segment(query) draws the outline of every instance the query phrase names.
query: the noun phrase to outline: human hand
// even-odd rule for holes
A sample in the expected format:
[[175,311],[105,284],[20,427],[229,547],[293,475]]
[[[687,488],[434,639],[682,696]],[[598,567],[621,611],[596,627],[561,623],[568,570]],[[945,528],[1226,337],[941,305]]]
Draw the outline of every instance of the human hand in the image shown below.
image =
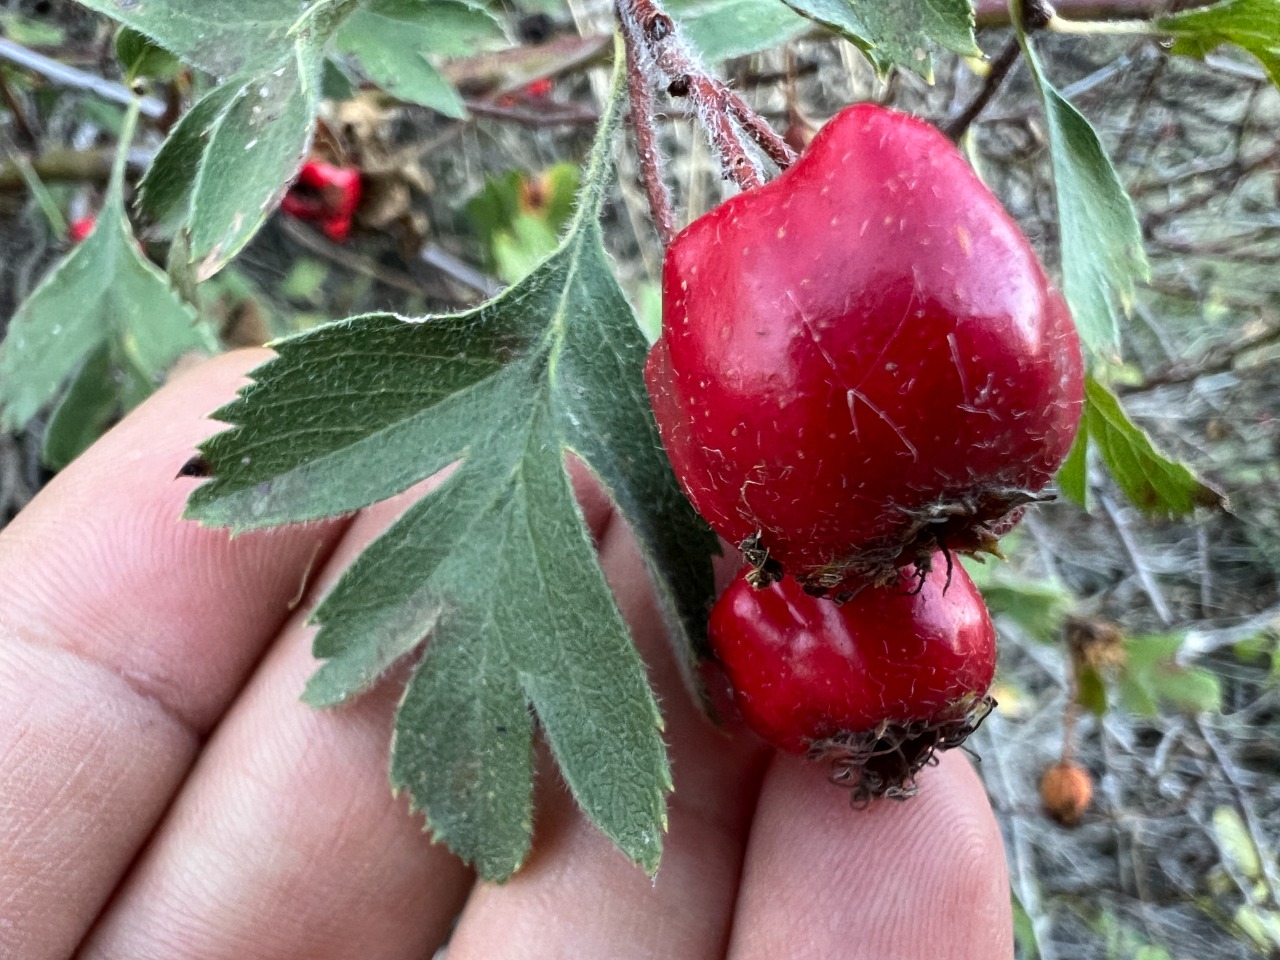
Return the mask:
[[584,481],[577,486],[607,574],[650,669],[667,722],[676,787],[661,870],[652,882],[584,818],[548,764],[541,776],[533,853],[523,870],[504,886],[481,883],[442,846],[433,846],[386,783],[386,755],[398,685],[393,678],[351,705],[318,713],[298,700],[313,668],[307,614],[340,573],[422,488],[349,518],[230,537],[178,519],[192,481],[173,479],[198,442],[220,427],[207,419],[265,354],[229,354],[186,374],[151,399],[50,484],[0,536],[0,955],[6,958],[428,958],[448,938],[448,958],[836,958],[994,960],[1013,954],[1008,884],[999,835],[981,785],[963,757],[951,753],[921,775],[919,797],[855,812],[819,767],[714,729],[681,691],[634,540],[600,493]]

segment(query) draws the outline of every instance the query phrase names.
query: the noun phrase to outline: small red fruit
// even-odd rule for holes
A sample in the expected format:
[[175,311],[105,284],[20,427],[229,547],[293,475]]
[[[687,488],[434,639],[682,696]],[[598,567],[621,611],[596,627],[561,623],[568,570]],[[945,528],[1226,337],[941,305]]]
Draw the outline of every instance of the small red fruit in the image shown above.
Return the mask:
[[96,217],[91,215],[78,218],[71,222],[68,229],[68,239],[72,245],[78,244],[88,237],[96,225]]
[[345,168],[319,161],[308,161],[303,166],[296,181],[286,194],[281,204],[282,213],[300,220],[318,223],[322,231],[336,243],[347,240],[362,194],[363,185],[361,172],[357,167]]
[[949,578],[940,559],[924,577],[908,568],[893,586],[867,587],[843,605],[812,596],[790,577],[759,590],[742,577],[735,580],[713,607],[709,625],[710,643],[734,687],[736,702],[745,720],[764,740],[781,749],[834,761],[834,780],[852,787],[856,803],[878,796],[906,797],[914,793],[914,777],[938,750],[958,746],[986,715],[993,702],[986,695],[993,677],[996,657],[994,627],[977,589],[962,568],[956,566]]
[[1078,426],[1083,396],[1080,346],[1067,308],[1016,225],[948,140],[920,120],[872,105],[858,105],[831,119],[793,167],[762,188],[736,196],[690,225],[668,247],[663,274],[663,333],[648,358],[646,378],[664,444],[688,497],[719,534],[789,574],[818,589],[890,582],[905,564],[927,565],[936,550],[993,551],[1000,520],[1045,488],[1068,452]]

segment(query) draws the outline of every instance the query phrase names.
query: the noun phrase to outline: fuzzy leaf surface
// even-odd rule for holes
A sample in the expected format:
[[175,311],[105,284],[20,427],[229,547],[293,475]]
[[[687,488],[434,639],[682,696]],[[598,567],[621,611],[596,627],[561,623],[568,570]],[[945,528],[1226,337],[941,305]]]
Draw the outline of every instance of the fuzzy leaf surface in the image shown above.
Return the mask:
[[139,188],[139,211],[157,232],[169,236],[180,230],[188,232],[187,249],[200,280],[214,274],[242,249],[264,222],[304,160],[313,135],[326,47],[335,32],[356,9],[356,0],[313,0],[307,4],[277,0],[213,0],[196,4],[167,0],[93,0],[89,6],[117,19],[179,57],[222,78],[221,84],[203,97],[171,132]]
[[1110,357],[1118,352],[1120,319],[1132,302],[1135,281],[1149,277],[1140,226],[1132,203],[1090,123],[1050,83],[1031,43],[1022,35],[1022,45],[1044,103],[1048,126],[1062,248],[1063,290],[1083,343],[1096,353]]
[[385,314],[358,317],[285,340],[235,401],[214,415],[233,426],[201,447],[214,476],[191,495],[188,514],[207,523],[243,530],[343,513],[382,500],[456,463],[447,480],[413,506],[359,557],[316,611],[316,655],[325,661],[306,690],[310,703],[335,704],[357,695],[427,639],[396,720],[392,781],[424,810],[434,833],[491,879],[508,877],[527,855],[532,819],[532,720],[535,716],[567,783],[584,810],[627,855],[651,871],[657,867],[670,780],[658,712],[645,673],[603,577],[566,473],[566,456],[572,452],[599,478],[640,542],[685,665],[700,645],[712,589],[710,560],[716,541],[685,501],[661,450],[641,378],[646,345],[608,265],[597,220],[606,180],[606,150],[619,113],[617,95],[610,102],[580,197],[580,211],[559,249],[520,283],[473,311],[413,321]]
[[264,72],[279,61],[282,49],[300,42],[313,45],[326,39],[322,29],[319,37],[314,36],[317,28],[323,28],[331,18],[340,18],[354,6],[354,0],[311,0],[301,3],[291,0],[175,0],[79,0],[84,5],[146,35],[187,63],[220,78],[243,72]]
[[1195,8],[1157,19],[1155,25],[1157,29],[1177,38],[1171,52],[1201,58],[1222,44],[1233,44],[1247,51],[1259,60],[1273,83],[1280,87],[1280,0],[1225,0],[1211,6]]
[[348,18],[336,34],[335,44],[338,49],[353,56],[366,76],[393,96],[429,107],[449,116],[460,118],[466,115],[462,100],[452,85],[427,59],[429,55],[454,55],[471,54],[500,43],[505,39],[501,27],[491,14],[482,8],[453,0],[374,0]]
[[818,0],[783,0],[802,15],[832,28],[861,49],[882,73],[894,64],[911,70],[932,82],[933,70],[929,47],[934,44],[962,55],[976,55],[980,53],[974,37],[974,14],[969,0]]
[[777,0],[674,0],[666,5],[667,11],[679,21],[688,40],[710,61],[718,61],[752,54],[779,46],[811,28],[811,21]]
[[321,63],[318,51],[290,47],[273,68],[261,74],[237,75],[206,94],[174,127],[141,183],[137,203],[139,213],[161,236],[187,230],[188,254],[201,280],[214,274],[246,245],[278,202],[287,181],[295,175],[307,153],[314,128]]

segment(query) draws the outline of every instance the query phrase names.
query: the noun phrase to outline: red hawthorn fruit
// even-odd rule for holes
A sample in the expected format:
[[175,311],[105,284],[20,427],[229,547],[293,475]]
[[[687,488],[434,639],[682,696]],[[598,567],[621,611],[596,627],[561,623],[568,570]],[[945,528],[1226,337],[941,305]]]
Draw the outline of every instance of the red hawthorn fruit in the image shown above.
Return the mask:
[[1017,226],[944,135],[920,120],[873,105],[857,105],[831,119],[796,163],[768,185],[734,197],[684,229],[667,249],[663,280],[663,332],[647,360],[646,378],[662,438],[683,488],[700,513],[754,562],[760,583],[790,572],[816,591],[892,581],[904,564],[927,565],[935,551],[993,552],[1002,518],[1039,495],[1065,457],[1077,431],[1083,397],[1080,344],[1067,308]]
[[960,745],[995,703],[987,696],[996,660],[994,627],[979,592],[959,565],[949,575],[939,561],[926,575],[908,567],[893,585],[867,587],[843,605],[815,597],[790,576],[761,589],[752,586],[745,575],[736,579],[713,606],[709,626],[710,642],[734,689],[734,699],[749,727],[776,748],[834,762],[833,780],[851,787],[855,803],[876,796],[906,797],[914,793],[914,777],[938,750]]
[[69,226],[68,231],[68,239],[72,245],[78,244],[88,237],[93,230],[96,224],[96,218],[93,214],[75,219]]
[[354,167],[346,168],[319,161],[308,161],[303,166],[295,182],[286,194],[281,204],[282,213],[300,220],[318,223],[322,231],[336,243],[347,240],[362,194],[363,185],[361,171]]

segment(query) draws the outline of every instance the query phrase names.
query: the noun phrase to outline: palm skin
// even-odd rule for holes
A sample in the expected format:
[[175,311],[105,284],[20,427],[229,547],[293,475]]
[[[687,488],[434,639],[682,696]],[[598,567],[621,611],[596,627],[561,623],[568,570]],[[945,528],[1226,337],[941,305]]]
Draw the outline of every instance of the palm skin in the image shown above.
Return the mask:
[[527,866],[505,886],[477,882],[386,787],[386,750],[397,693],[396,677],[352,705],[317,713],[297,699],[313,668],[307,613],[361,549],[428,485],[352,517],[237,537],[178,519],[193,480],[173,478],[199,441],[219,428],[206,415],[228,399],[263,352],[221,356],[173,381],[58,477],[0,535],[0,954],[7,958],[429,958],[448,939],[448,960],[524,958],[839,958],[989,960],[1013,955],[1008,886],[999,834],[981,786],[964,757],[950,756],[922,775],[920,797],[855,813],[817,767],[712,727],[681,692],[633,539],[585,479],[577,487],[605,569],[650,669],[665,714],[676,784],[663,863],[655,881],[625,860],[581,814],[548,765],[540,781],[534,849]]

